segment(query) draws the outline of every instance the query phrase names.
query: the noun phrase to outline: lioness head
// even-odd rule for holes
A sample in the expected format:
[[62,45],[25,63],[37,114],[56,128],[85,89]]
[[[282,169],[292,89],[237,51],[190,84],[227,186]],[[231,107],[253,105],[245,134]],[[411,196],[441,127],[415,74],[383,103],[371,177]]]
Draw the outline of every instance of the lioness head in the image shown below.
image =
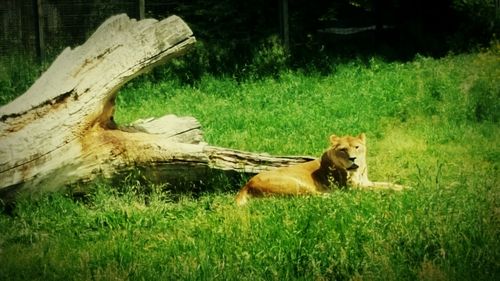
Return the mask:
[[328,163],[331,168],[349,171],[356,171],[359,169],[363,169],[366,165],[366,149],[365,142],[366,138],[364,132],[357,137],[347,136],[340,137],[335,135],[330,136],[331,147],[327,150],[323,156],[322,162],[326,164]]

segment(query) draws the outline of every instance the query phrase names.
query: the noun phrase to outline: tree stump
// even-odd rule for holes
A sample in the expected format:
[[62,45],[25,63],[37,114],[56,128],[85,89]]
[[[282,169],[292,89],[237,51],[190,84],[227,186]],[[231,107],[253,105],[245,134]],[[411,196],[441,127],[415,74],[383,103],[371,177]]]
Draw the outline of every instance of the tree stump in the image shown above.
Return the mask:
[[111,178],[138,168],[144,169],[156,175],[155,180],[201,179],[211,170],[234,171],[240,173],[254,173],[273,168],[311,160],[311,157],[276,157],[211,146],[203,142],[201,127],[195,118],[170,115],[155,119],[140,120],[128,126],[118,127],[113,120],[117,90],[128,81],[151,68],[186,52],[196,41],[189,27],[176,15],[160,21],[149,19],[137,21],[124,15],[117,15],[106,20],[84,44],[73,49],[67,48],[60,54],[46,72],[22,95],[10,103],[0,108],[0,200],[11,200],[21,193],[35,193],[59,190],[71,184],[91,181],[98,177]]

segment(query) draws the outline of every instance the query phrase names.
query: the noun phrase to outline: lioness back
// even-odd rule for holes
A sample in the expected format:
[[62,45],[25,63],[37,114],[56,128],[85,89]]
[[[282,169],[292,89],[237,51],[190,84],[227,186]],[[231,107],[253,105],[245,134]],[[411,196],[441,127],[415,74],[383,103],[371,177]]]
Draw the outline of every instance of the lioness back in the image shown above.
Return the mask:
[[259,197],[278,194],[285,195],[298,195],[319,193],[318,188],[312,175],[313,172],[319,168],[320,164],[319,160],[314,160],[308,162],[280,168],[273,170],[262,172],[252,177],[237,195],[236,200],[238,205],[242,205],[246,203],[249,197]]

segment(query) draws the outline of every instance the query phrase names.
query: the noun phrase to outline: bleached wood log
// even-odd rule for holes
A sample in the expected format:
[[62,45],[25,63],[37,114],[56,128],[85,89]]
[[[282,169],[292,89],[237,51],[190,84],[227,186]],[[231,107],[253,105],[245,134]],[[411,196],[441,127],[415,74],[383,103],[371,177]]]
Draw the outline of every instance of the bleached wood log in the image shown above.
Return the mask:
[[212,169],[250,173],[309,160],[309,157],[275,157],[210,146],[203,142],[201,127],[197,120],[192,117],[178,117],[170,115],[155,119],[140,120],[128,126],[117,126],[113,119],[117,90],[128,81],[151,68],[185,52],[195,41],[191,30],[179,17],[173,16],[161,21],[150,19],[138,21],[129,18],[125,15],[118,15],[106,20],[84,44],[73,49],[67,48],[57,58],[46,72],[22,95],[10,103],[0,108],[0,199],[10,199],[23,192],[43,192],[57,190],[71,184],[91,181],[97,177],[112,178],[137,168],[145,169],[155,180],[188,179],[203,177]]

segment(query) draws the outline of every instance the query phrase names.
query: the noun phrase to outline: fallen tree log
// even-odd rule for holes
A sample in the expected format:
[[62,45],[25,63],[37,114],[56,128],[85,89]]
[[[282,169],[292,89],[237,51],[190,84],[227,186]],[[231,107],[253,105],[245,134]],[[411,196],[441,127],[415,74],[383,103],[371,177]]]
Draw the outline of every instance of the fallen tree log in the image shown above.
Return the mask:
[[129,18],[125,15],[118,15],[106,20],[84,44],[73,49],[67,48],[57,58],[45,73],[22,95],[10,103],[0,108],[0,200],[11,200],[19,193],[34,193],[58,190],[72,184],[91,181],[97,177],[112,178],[134,169],[141,168],[154,175],[154,180],[161,181],[191,179],[200,179],[212,170],[233,171],[250,174],[273,168],[311,160],[311,157],[276,157],[211,146],[203,142],[201,127],[195,118],[169,115],[155,119],[140,120],[128,126],[118,126],[113,119],[117,90],[128,81],[151,68],[185,52],[196,42],[190,29],[179,17],[173,16],[161,21],[150,19],[138,21]]

